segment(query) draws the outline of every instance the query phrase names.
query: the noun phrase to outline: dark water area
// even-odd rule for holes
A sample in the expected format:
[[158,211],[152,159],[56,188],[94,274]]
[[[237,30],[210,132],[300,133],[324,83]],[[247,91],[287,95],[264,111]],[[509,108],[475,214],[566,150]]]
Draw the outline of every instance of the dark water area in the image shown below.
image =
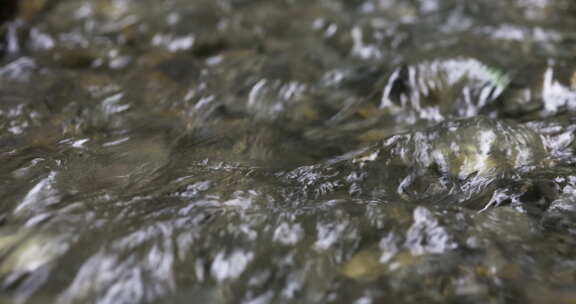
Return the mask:
[[394,303],[576,303],[576,2],[569,0],[272,0],[23,0],[2,2],[0,24],[0,303],[88,303],[109,304],[132,303],[350,303],[361,304]]

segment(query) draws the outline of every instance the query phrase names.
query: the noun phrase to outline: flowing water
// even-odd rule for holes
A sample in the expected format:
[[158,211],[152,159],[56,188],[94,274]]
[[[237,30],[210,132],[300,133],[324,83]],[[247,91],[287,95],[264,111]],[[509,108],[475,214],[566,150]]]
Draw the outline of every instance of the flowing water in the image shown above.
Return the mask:
[[18,9],[7,4],[1,9],[0,114],[0,303],[222,303],[264,304],[269,303],[576,303],[576,3],[572,0],[272,0],[20,0]]

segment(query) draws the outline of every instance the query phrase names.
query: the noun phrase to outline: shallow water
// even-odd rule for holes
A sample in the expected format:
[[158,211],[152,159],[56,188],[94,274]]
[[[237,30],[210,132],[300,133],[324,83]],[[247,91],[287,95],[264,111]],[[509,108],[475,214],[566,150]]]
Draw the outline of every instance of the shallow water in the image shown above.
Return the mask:
[[[0,101],[0,303],[360,303],[576,303],[576,75],[575,2],[566,0],[459,1],[455,0],[355,0],[351,1],[165,0],[21,0],[19,10],[1,26]],[[11,16],[6,5],[0,20]]]

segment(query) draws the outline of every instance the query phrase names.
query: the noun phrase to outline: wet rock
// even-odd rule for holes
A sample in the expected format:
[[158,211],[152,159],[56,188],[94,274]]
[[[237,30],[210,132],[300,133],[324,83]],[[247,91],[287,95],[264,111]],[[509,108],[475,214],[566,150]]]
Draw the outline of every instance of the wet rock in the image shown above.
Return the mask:
[[340,272],[347,277],[359,281],[373,281],[384,276],[394,276],[396,272],[402,272],[409,271],[408,269],[412,267],[417,267],[418,262],[422,260],[419,257],[411,254],[407,251],[395,252],[390,252],[385,249],[383,250],[376,247],[370,248],[362,249],[343,264],[341,265]]
[[387,269],[386,269],[385,265],[381,264],[379,260],[381,254],[377,247],[372,249],[361,250],[345,263],[342,265],[341,272],[346,276],[353,279],[358,280],[372,280],[376,278],[385,273]]
[[542,223],[545,228],[550,230],[572,235],[576,235],[576,189],[572,186],[569,185],[564,187],[562,196],[552,202],[542,218]]
[[380,107],[388,110],[395,114],[401,113],[409,117],[413,120],[420,119],[440,121],[446,118],[459,118],[472,117],[487,111],[492,104],[503,92],[510,82],[509,77],[503,72],[488,66],[475,59],[467,58],[460,58],[456,59],[431,61],[397,69],[389,76],[388,82],[383,91]]
[[437,168],[440,172],[463,179],[475,173],[481,176],[494,176],[507,173],[511,170],[526,166],[536,166],[540,164],[546,155],[546,150],[539,135],[530,129],[523,126],[482,117],[467,120],[451,121],[446,122],[422,132],[417,132],[409,136],[408,144],[405,151],[401,151],[401,156],[405,162],[426,168]]
[[34,233],[30,231],[22,230],[15,232],[8,232],[5,228],[0,237],[0,251],[2,255],[0,262],[0,288],[13,291],[17,298],[23,300],[27,298],[44,283],[47,278],[46,272],[53,267],[59,257],[66,253],[69,248],[70,237],[63,235],[59,235],[44,233]]
[[467,202],[475,208],[481,208],[488,203],[498,182],[513,177],[515,171],[529,172],[534,169],[547,166],[545,159],[548,152],[540,136],[528,127],[504,121],[494,120],[484,117],[478,117],[467,119],[446,121],[435,126],[418,131],[390,137],[381,144],[349,153],[333,159],[326,164],[299,168],[280,176],[302,184],[301,191],[311,187],[324,191],[314,191],[315,195],[330,193],[336,191],[347,191],[351,194],[403,199],[415,201],[429,199],[439,203],[447,201]]
[[479,238],[485,237],[489,239],[491,234],[500,236],[500,239],[505,240],[508,242],[518,242],[520,243],[530,238],[536,231],[536,226],[526,213],[512,208],[513,207],[500,207],[485,211],[475,218],[476,225],[479,232]]
[[356,162],[364,164],[370,174],[378,175],[387,180],[396,180],[398,184],[384,185],[391,191],[398,191],[402,196],[415,198],[430,195],[461,191],[469,198],[472,193],[480,194],[492,182],[511,175],[514,170],[521,168],[528,169],[542,165],[547,153],[540,136],[527,127],[482,117],[463,120],[447,121],[427,129],[389,138],[381,146],[363,153],[374,157],[368,158],[357,157]]

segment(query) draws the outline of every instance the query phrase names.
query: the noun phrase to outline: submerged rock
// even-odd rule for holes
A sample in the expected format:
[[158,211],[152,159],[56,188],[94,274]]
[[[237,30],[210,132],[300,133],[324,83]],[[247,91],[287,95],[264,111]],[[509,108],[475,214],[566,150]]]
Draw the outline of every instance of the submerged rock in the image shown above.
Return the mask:
[[142,187],[154,177],[158,170],[168,163],[170,151],[164,142],[156,138],[141,139],[131,138],[122,138],[122,139],[106,143],[99,153],[87,153],[81,149],[70,152],[55,180],[58,187],[68,193],[87,193],[104,189],[125,192],[131,187]]
[[332,192],[345,190],[354,195],[365,195],[394,199],[415,200],[430,199],[437,202],[450,201],[454,202],[475,201],[479,199],[485,205],[493,194],[494,184],[500,180],[510,178],[516,174],[546,165],[547,149],[540,135],[524,125],[482,117],[447,121],[425,129],[390,137],[381,144],[334,159],[321,166],[302,167],[287,173],[283,177],[295,180],[305,192],[307,188],[322,189],[326,191],[315,191],[314,195],[323,195]]
[[399,143],[400,147],[399,156],[405,164],[419,168],[437,170],[443,174],[460,179],[464,179],[473,174],[484,176],[494,176],[507,173],[520,167],[540,164],[546,155],[546,150],[539,135],[527,127],[503,121],[495,120],[484,117],[477,117],[471,119],[450,121],[444,122],[434,127],[407,135]]
[[528,171],[546,164],[547,149],[540,136],[532,130],[524,126],[504,121],[494,120],[484,117],[476,117],[471,119],[446,121],[428,129],[394,137],[384,143],[382,150],[385,170],[397,168],[390,176],[396,176],[395,192],[405,199],[418,200],[425,198],[435,198],[440,201],[466,202],[479,208],[487,204],[491,199],[495,185],[501,180],[510,178],[522,171]]
[[47,274],[54,266],[57,262],[58,258],[65,254],[69,248],[69,242],[72,238],[68,235],[58,235],[46,233],[39,233],[24,229],[15,230],[3,228],[0,232],[0,287],[5,290],[9,289],[20,301],[17,302],[24,302],[47,278]]

